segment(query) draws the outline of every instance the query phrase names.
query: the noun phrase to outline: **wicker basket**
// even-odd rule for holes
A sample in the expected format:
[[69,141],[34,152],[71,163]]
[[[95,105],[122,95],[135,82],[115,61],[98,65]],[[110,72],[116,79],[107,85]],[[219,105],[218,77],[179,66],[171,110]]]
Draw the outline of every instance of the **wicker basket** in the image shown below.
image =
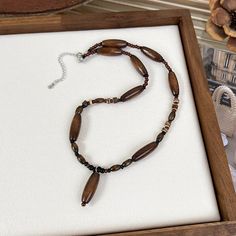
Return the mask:
[[[235,130],[236,124],[236,97],[230,88],[229,88],[225,86],[219,86],[214,92],[212,96],[213,101],[215,108],[217,118],[221,132],[225,134],[230,137],[232,137]],[[230,106],[228,106],[221,104],[221,100],[224,93],[228,93],[227,94],[230,100]]]

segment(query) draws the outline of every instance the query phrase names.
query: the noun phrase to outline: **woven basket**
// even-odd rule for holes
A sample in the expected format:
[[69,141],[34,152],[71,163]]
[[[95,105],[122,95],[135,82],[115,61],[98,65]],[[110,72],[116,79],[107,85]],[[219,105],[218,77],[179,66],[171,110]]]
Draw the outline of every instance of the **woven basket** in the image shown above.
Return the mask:
[[[230,137],[232,137],[235,130],[236,124],[236,97],[230,88],[229,88],[225,86],[219,86],[214,92],[212,96],[213,101],[215,108],[217,118],[221,132],[225,134]],[[221,100],[224,93],[228,93],[227,94],[231,102],[230,106],[228,106],[221,104]]]

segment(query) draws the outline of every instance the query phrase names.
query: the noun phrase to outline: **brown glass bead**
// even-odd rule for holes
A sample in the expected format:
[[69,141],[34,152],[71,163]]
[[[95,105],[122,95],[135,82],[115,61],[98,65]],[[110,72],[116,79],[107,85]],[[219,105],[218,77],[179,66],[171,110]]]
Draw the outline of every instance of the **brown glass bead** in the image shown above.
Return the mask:
[[98,48],[97,51],[98,54],[106,56],[117,56],[122,54],[122,53],[121,49],[113,47],[100,47],[102,48]]
[[162,62],[163,60],[162,56],[157,52],[154,50],[150,48],[143,46],[142,48],[141,46],[141,51],[148,57],[153,60],[158,62]]
[[178,96],[179,94],[179,88],[178,81],[174,72],[172,71],[170,71],[169,74],[169,83],[171,91],[174,96]]
[[173,111],[172,110],[168,117],[169,122],[170,121],[173,121],[175,118],[175,112]]
[[78,113],[80,113],[81,114],[83,110],[83,107],[81,106],[79,106],[77,107],[75,112]]
[[117,164],[115,165],[114,165],[110,167],[111,171],[118,171],[121,167],[121,165]]
[[129,159],[125,160],[122,164],[123,167],[127,167],[128,166],[132,163],[132,159]]
[[162,132],[160,133],[159,133],[156,139],[157,144],[158,143],[161,142],[164,137],[165,134]]
[[77,153],[79,149],[78,150],[78,146],[74,141],[71,145],[72,150],[76,153]]
[[157,143],[155,142],[151,142],[140,149],[132,156],[132,160],[135,161],[137,161],[143,158],[153,151],[157,146]]
[[81,200],[82,201],[81,205],[84,206],[88,203],[89,203],[93,196],[95,192],[96,191],[100,176],[99,173],[95,172],[94,171],[88,180],[83,191],[82,197]]
[[81,115],[80,113],[76,113],[73,118],[70,129],[70,135],[69,135],[71,143],[75,142],[77,139],[80,131],[81,123]]
[[140,60],[139,58],[134,55],[131,55],[130,57],[131,61],[135,68],[141,75],[145,77],[146,75],[147,77],[148,73],[144,65]]
[[125,40],[113,39],[110,39],[102,41],[102,46],[107,47],[109,47],[122,48],[127,46],[127,42]]
[[144,89],[145,88],[141,85],[140,85],[138,86],[137,86],[129,90],[120,97],[120,100],[124,102],[125,101],[126,101],[134,97],[135,96],[136,96],[141,93]]

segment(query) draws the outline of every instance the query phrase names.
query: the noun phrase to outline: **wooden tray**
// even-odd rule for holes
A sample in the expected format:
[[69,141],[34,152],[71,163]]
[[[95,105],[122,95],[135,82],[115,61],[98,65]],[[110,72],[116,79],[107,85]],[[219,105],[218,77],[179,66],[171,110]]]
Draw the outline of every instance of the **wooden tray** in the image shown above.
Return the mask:
[[221,218],[220,222],[207,223],[155,229],[109,234],[110,235],[188,235],[196,236],[199,235],[218,235],[223,236],[236,234],[236,198],[229,169],[218,126],[211,98],[205,77],[200,54],[190,15],[189,10],[167,10],[165,11],[146,11],[115,13],[104,13],[73,15],[68,15],[40,16],[17,18],[2,18],[0,21],[0,34],[14,34],[27,33],[48,32],[67,31],[97,29],[119,28],[134,27],[155,26],[170,25],[178,25],[181,37],[194,98],[202,134],[209,163]]
[[35,15],[50,14],[63,11],[77,7],[83,3],[87,1],[88,0],[42,0],[38,1],[26,0],[17,1],[13,0],[1,0],[0,3],[0,15],[14,16],[19,15]]

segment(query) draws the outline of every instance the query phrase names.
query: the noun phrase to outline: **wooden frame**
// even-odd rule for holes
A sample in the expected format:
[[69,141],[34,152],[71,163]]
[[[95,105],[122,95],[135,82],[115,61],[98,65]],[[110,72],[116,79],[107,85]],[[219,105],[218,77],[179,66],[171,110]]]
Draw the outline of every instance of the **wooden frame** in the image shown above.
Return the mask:
[[207,154],[221,218],[221,221],[212,223],[189,225],[182,226],[143,230],[110,234],[108,235],[121,235],[125,236],[130,235],[159,235],[163,236],[168,235],[190,235],[194,236],[201,235],[219,235],[223,236],[236,234],[236,194],[234,190],[225,152],[222,143],[215,113],[208,87],[205,77],[197,41],[193,27],[190,14],[188,10],[167,10],[163,11],[146,11],[115,13],[102,13],[74,15],[65,14],[61,15],[14,18],[4,18],[0,19],[0,35],[11,34],[65,31],[116,28],[154,26],[169,25],[178,25],[181,37],[190,79],[202,134]]

